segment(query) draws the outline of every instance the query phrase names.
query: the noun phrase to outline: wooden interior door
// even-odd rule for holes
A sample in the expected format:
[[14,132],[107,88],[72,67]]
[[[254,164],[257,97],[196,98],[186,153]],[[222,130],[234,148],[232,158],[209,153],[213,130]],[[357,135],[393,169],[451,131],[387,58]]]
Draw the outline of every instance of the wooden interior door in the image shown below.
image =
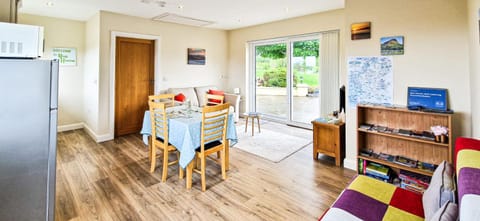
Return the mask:
[[133,133],[137,133],[141,130],[144,113],[148,108],[148,96],[153,94],[154,88],[154,40],[150,40],[116,37],[116,48],[115,105],[115,137]]

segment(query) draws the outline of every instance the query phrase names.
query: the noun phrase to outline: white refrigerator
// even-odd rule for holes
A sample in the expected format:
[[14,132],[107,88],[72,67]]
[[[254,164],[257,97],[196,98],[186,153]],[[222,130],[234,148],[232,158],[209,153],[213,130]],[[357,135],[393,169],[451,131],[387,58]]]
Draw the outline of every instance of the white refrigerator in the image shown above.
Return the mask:
[[54,220],[55,184],[56,156],[57,130],[58,70],[58,61],[34,59],[2,59],[0,61],[0,220]]

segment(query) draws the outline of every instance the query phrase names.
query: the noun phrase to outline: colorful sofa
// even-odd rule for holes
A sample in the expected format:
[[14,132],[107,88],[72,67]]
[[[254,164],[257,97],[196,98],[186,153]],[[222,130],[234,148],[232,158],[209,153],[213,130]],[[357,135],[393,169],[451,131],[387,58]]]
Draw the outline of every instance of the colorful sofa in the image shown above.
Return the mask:
[[[363,175],[357,176],[341,194],[329,209],[318,219],[323,221],[332,220],[443,220],[480,220],[480,140],[461,137],[456,139],[455,156],[455,168],[445,162],[439,165],[434,173],[429,187],[423,195],[417,194]],[[452,174],[456,171],[456,180]]]

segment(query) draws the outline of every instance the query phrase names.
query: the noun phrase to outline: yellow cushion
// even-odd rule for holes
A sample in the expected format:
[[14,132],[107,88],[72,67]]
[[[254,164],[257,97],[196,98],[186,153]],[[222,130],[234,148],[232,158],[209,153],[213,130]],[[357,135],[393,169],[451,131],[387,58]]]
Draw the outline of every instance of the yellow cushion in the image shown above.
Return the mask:
[[406,212],[394,207],[390,206],[389,206],[383,218],[384,221],[396,221],[400,220],[405,221],[423,221],[424,219],[420,217],[410,213]]
[[457,161],[456,166],[457,164],[456,170],[457,168],[457,175],[459,171],[459,170],[464,167],[479,168],[480,170],[480,151],[476,150],[470,150],[466,149],[468,150],[462,150],[458,153],[457,157]]
[[355,190],[361,193],[379,201],[388,205],[392,197],[396,187],[388,183],[383,182],[366,176],[360,175],[351,183],[348,189]]

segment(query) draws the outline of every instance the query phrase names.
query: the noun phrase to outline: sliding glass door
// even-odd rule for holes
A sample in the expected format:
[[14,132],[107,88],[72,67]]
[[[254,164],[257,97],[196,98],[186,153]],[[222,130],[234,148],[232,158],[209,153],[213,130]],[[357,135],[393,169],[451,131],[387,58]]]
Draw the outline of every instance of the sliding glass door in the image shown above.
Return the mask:
[[288,60],[286,56],[287,52],[287,44],[282,42],[272,43],[262,44],[255,46],[255,103],[256,111],[273,118],[279,119],[284,121],[288,119],[288,114],[289,105],[287,97],[288,91],[287,85],[288,83],[287,78]]
[[315,119],[319,114],[319,60],[319,34],[306,36],[285,38],[252,43],[250,49],[250,56],[252,65],[251,69],[251,79],[256,82],[251,82],[251,110],[260,112],[266,117],[290,124],[301,126],[309,125],[311,120]]
[[292,61],[291,71],[293,79],[291,102],[291,123],[309,123],[319,115],[319,94],[320,90],[319,85],[319,39],[307,39],[295,41],[291,42],[291,48],[293,48],[291,55],[291,63]]

